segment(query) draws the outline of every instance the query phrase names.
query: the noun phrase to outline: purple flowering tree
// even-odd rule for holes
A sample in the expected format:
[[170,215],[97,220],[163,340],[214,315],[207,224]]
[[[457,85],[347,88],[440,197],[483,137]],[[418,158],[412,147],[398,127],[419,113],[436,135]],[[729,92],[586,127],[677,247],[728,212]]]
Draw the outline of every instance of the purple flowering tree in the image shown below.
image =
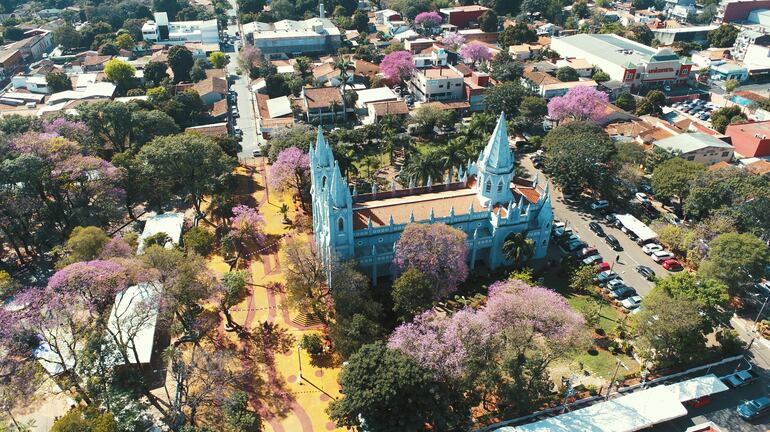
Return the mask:
[[458,54],[467,62],[471,62],[476,67],[480,62],[492,60],[493,56],[492,52],[484,45],[478,42],[471,42],[471,43],[463,45]]
[[390,84],[402,84],[411,78],[415,68],[413,57],[411,53],[407,51],[394,51],[383,58],[380,64],[380,69],[386,81]]
[[130,246],[120,235],[116,235],[109,240],[103,247],[99,254],[99,259],[120,258],[128,258],[133,256],[136,250]]
[[462,46],[464,45],[466,41],[465,37],[458,33],[451,33],[442,39],[442,43],[446,46],[451,50],[455,52]]
[[304,210],[308,211],[307,206],[310,200],[309,192],[310,186],[308,181],[309,171],[309,154],[294,146],[282,150],[277,156],[276,161],[270,167],[268,173],[268,185],[276,191],[281,192],[290,190],[295,192],[299,198]]
[[429,31],[433,29],[441,24],[443,20],[440,14],[434,11],[428,12],[422,12],[416,15],[414,22],[424,30]]
[[230,271],[237,266],[239,259],[248,254],[258,254],[259,250],[265,246],[267,238],[262,229],[265,222],[264,218],[258,213],[256,208],[250,207],[243,205],[238,205],[232,209],[234,215],[230,230],[223,240],[227,249],[230,249],[235,255],[230,265]]
[[42,124],[43,132],[51,134],[55,134],[78,143],[86,147],[95,146],[96,144],[95,136],[84,122],[68,120],[62,117],[61,117],[50,120],[45,120]]
[[[481,395],[486,406],[494,403],[513,404],[523,409],[551,392],[551,382],[546,369],[552,361],[585,346],[586,336],[583,317],[571,308],[564,297],[546,288],[530,286],[520,280],[496,282],[490,289],[486,305],[478,309],[468,306],[450,316],[428,310],[413,321],[399,326],[389,338],[388,347],[403,352],[444,380],[465,382],[470,381],[474,392]],[[509,369],[511,359],[516,359],[517,368]]]
[[462,231],[451,227],[445,224],[412,224],[407,225],[395,247],[394,265],[399,273],[411,268],[415,268],[424,274],[432,283],[437,296],[443,297],[455,291],[458,287],[468,276],[468,267],[466,261],[467,251],[465,243],[467,235]]
[[109,310],[117,293],[125,289],[134,281],[127,267],[117,262],[105,260],[93,260],[71,264],[56,272],[49,280],[47,288],[54,292],[73,295],[79,295],[86,306],[95,316],[102,316]]
[[557,120],[562,120],[566,118],[572,118],[577,120],[600,121],[605,115],[605,110],[608,103],[608,95],[605,93],[588,86],[580,86],[571,88],[564,96],[552,98],[548,104],[548,112],[550,117]]

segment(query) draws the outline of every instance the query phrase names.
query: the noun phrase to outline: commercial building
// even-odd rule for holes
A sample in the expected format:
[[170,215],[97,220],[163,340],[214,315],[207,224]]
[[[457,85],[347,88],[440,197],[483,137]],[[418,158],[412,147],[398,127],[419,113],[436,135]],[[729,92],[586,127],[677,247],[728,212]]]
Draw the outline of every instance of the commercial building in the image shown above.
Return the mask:
[[247,42],[260,49],[263,54],[269,57],[277,55],[291,55],[335,53],[341,45],[341,33],[332,21],[326,18],[314,18],[302,21],[284,20],[273,23],[254,22],[242,25]]
[[748,79],[749,73],[746,67],[733,63],[725,63],[727,62],[717,65],[712,65],[710,68],[709,73],[712,80],[717,81],[736,80],[740,82],[744,82]]
[[479,5],[468,5],[466,6],[460,6],[440,9],[439,12],[446,17],[447,23],[456,26],[461,29],[466,28],[474,24],[478,24],[478,18],[490,9]]
[[749,21],[749,16],[751,12],[761,9],[770,9],[770,0],[728,0],[725,4],[720,5],[719,12],[722,16],[722,20],[724,23],[735,22],[742,22]]
[[702,26],[693,26],[669,28],[652,29],[655,38],[659,40],[661,45],[671,45],[677,42],[702,42],[707,40],[707,33],[719,27],[715,25],[706,25]]
[[690,161],[701,163],[707,165],[712,165],[722,161],[729,162],[733,157],[733,146],[713,136],[700,132],[684,133],[653,142],[653,145],[671,152],[679,153],[681,158]]
[[386,191],[378,191],[375,184],[371,193],[358,194],[355,188],[351,191],[320,128],[315,146],[310,147],[311,188],[313,211],[313,229],[317,250],[327,264],[337,260],[353,260],[376,283],[379,277],[391,275],[394,247],[405,227],[410,223],[433,224],[446,224],[466,233],[467,257],[471,270],[481,264],[493,269],[508,262],[503,250],[503,243],[512,236],[524,233],[532,243],[532,259],[540,259],[546,256],[553,217],[548,184],[542,189],[536,182],[514,177],[514,157],[510,150],[505,118],[501,115],[487,145],[476,161],[448,173],[445,179],[428,180],[425,186],[410,185],[407,189],[397,189],[395,183]]
[[732,124],[727,127],[725,134],[731,138],[732,144],[735,149],[735,152],[744,157],[759,157],[770,156],[770,121],[763,122],[736,124]]
[[464,80],[462,74],[450,68],[429,68],[415,71],[410,82],[410,89],[417,100],[425,102],[432,101],[455,100],[463,98],[464,86]]
[[735,60],[742,61],[746,55],[748,48],[755,44],[762,45],[766,45],[770,44],[770,36],[755,30],[747,29],[740,32],[737,37],[731,50],[731,55]]
[[553,38],[551,42],[551,49],[564,57],[571,57],[582,58],[604,71],[613,79],[630,86],[634,86],[642,84],[659,84],[666,85],[680,83],[688,80],[691,72],[692,64],[681,58],[669,48],[656,49],[613,34],[579,34],[560,38]]
[[201,21],[187,21],[169,22],[167,12],[156,12],[154,15],[154,21],[147,21],[142,27],[142,31],[143,39],[154,44],[171,45],[177,45],[184,44],[188,42],[208,43],[219,43],[219,33],[218,24],[216,19]]

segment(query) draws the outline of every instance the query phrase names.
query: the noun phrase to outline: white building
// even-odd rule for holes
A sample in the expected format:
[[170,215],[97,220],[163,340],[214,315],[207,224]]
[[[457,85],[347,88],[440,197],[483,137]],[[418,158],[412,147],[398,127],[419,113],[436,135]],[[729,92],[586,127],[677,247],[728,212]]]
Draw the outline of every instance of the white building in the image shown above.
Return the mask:
[[448,55],[445,49],[436,47],[435,47],[428,52],[422,52],[413,55],[413,60],[416,68],[437,67],[447,67]]
[[429,69],[416,70],[410,82],[410,87],[415,98],[420,101],[445,101],[462,99],[464,95],[464,76],[452,68],[429,68]]
[[155,20],[146,22],[142,28],[143,39],[152,43],[170,45],[183,44],[189,42],[206,43],[219,43],[219,33],[218,24],[216,19],[201,21],[187,21],[169,22],[168,17],[166,12],[156,12],[154,15]]
[[312,18],[304,21],[284,20],[273,23],[252,22],[243,25],[243,31],[248,42],[260,49],[263,54],[269,57],[277,55],[289,54],[298,55],[316,53],[335,53],[341,45],[341,32],[332,21],[326,18]]
[[614,80],[633,86],[641,84],[674,84],[688,81],[693,64],[681,58],[669,48],[656,49],[613,34],[579,34],[571,36],[551,39],[551,49],[564,57],[572,57],[585,59],[594,66],[605,72]]
[[747,29],[740,32],[736,38],[731,53],[733,59],[740,61],[744,60],[745,57],[749,48],[754,45],[768,45],[770,42],[770,36],[754,30]]
[[180,213],[176,213],[171,212],[157,215],[150,217],[147,221],[138,242],[137,255],[141,255],[144,251],[144,244],[145,240],[157,234],[162,233],[166,234],[171,241],[166,243],[163,247],[171,248],[175,245],[179,245],[182,238],[182,232],[184,224],[184,215]]

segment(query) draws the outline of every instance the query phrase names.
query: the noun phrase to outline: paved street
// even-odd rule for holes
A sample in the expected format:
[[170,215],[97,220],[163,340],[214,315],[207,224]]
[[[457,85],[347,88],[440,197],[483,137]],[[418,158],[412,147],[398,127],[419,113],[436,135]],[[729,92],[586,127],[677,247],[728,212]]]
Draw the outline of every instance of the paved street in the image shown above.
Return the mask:
[[[241,142],[242,150],[238,156],[241,160],[251,158],[253,150],[258,149],[258,143],[256,131],[256,116],[253,95],[250,90],[248,74],[247,73],[243,76],[239,76],[236,71],[238,64],[238,53],[231,45],[226,53],[230,60],[227,68],[227,72],[231,79],[232,84],[231,89],[237,93],[237,105],[240,117],[235,119],[235,123],[243,132],[243,137]],[[226,32],[228,35],[235,36],[236,32],[242,36],[239,24],[234,24],[227,27]],[[235,1],[230,1],[234,11],[238,11]]]
[[[621,276],[627,285],[635,288],[641,296],[647,295],[654,285],[635,271],[634,267],[640,264],[652,268],[658,276],[665,276],[668,272],[643,252],[640,246],[630,239],[619,229],[608,227],[598,213],[590,211],[587,203],[579,202],[574,205],[566,202],[559,190],[552,195],[551,202],[555,219],[565,223],[587,243],[591,246],[596,247],[602,257],[611,264],[619,254],[620,260],[615,262],[613,270]],[[602,237],[597,236],[587,226],[592,221],[598,221],[606,233],[615,236],[623,247],[623,251],[618,252],[611,249]],[[533,174],[537,173],[540,177],[542,182],[544,174],[533,167],[531,161],[525,157],[520,160],[523,167]]]

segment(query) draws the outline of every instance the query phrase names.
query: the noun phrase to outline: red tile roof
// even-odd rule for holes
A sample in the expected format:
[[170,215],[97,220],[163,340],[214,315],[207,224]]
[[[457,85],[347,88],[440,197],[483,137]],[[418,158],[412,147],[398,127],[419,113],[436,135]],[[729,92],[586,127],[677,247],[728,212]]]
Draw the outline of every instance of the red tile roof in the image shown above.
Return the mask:
[[304,95],[308,108],[315,109],[325,108],[329,107],[332,101],[335,101],[341,104],[342,102],[342,98],[339,89],[335,88],[304,88]]

